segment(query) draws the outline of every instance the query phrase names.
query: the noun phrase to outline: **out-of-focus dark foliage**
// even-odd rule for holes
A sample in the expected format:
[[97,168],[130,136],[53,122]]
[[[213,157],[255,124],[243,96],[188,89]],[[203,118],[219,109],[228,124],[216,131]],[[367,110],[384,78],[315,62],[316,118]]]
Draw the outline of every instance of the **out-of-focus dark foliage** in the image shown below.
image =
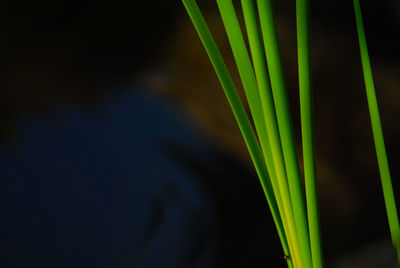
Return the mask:
[[158,56],[169,35],[174,30],[174,21],[178,6],[168,1],[157,0],[153,1],[134,1],[120,0],[103,2],[99,1],[83,1],[71,0],[49,1],[43,0],[33,1],[23,0],[19,1],[3,0],[0,5],[0,108],[1,136],[9,136],[10,127],[24,113],[33,113],[48,116],[48,107],[55,103],[61,103],[80,107],[84,109],[95,102],[118,81],[129,79],[142,70]]
[[140,68],[140,63],[147,62],[162,45],[161,41],[173,29],[172,24],[177,5],[173,5],[168,1],[129,1],[125,0],[107,1],[62,1],[10,1],[2,1],[0,12],[1,30],[1,53],[7,56],[2,61],[10,62],[47,49],[52,50],[56,49],[60,53],[69,53],[68,58],[64,64],[83,75],[93,74],[97,75],[100,73],[109,75],[116,72],[132,72],[132,68]]

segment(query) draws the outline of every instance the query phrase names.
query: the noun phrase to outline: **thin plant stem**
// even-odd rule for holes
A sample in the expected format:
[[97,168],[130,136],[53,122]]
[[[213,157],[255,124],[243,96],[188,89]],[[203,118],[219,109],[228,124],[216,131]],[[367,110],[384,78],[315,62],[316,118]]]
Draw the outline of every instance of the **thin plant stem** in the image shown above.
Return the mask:
[[261,145],[262,149],[269,149],[267,140],[268,134],[264,121],[264,116],[262,110],[258,87],[248,52],[240,27],[232,1],[233,0],[216,0],[220,12],[236,63],[243,87],[246,95],[250,110]]
[[[216,0],[221,14],[236,63],[247,98],[251,112],[265,158],[268,159],[271,155],[269,144],[269,134],[267,131],[264,119],[257,83],[245,43],[236,14],[234,7],[231,0]],[[290,221],[286,217],[287,214],[283,213],[281,216],[283,222],[288,224],[289,230],[286,234],[289,248],[291,252],[296,250],[296,246],[291,245],[296,242],[295,231],[295,223]],[[285,206],[285,197],[280,196],[280,191],[274,191],[277,201],[280,199]],[[301,259],[293,258],[294,265],[298,266],[297,260],[300,264]],[[275,184],[277,183],[272,183],[273,188]],[[276,166],[274,168],[276,172]]]
[[358,34],[361,58],[364,77],[369,110],[372,129],[379,169],[385,202],[389,225],[391,234],[392,242],[397,252],[398,260],[400,264],[400,228],[398,214],[391,178],[389,166],[386,152],[378,105],[375,89],[371,65],[367,45],[359,0],[355,0],[353,1]]
[[297,35],[298,51],[298,63],[299,85],[301,124],[303,156],[307,211],[310,236],[310,241],[312,260],[314,268],[323,268],[323,259],[320,230],[318,202],[315,153],[314,133],[313,110],[312,82],[311,69],[311,60],[310,27],[310,5],[309,0],[296,0]]
[[297,231],[299,238],[300,248],[303,262],[305,267],[312,267],[312,262],[307,219],[303,189],[296,150],[289,106],[280,54],[276,29],[271,0],[257,0],[258,7],[266,54],[272,89],[280,134],[288,181],[292,202]]
[[[281,217],[288,237],[294,239],[292,242],[289,238],[289,248],[293,242],[292,251],[293,260],[300,256],[300,252],[295,225],[290,195],[287,180],[285,167],[279,134],[270,84],[261,37],[259,31],[256,11],[253,0],[242,0],[241,2],[249,41],[250,48],[260,96],[263,113],[268,132],[269,142],[268,146],[271,150],[273,161],[272,165],[275,167],[277,178],[272,180],[272,184],[276,192],[279,191],[282,201]],[[286,223],[284,219],[288,221]]]
[[[259,178],[267,200],[278,234],[285,255],[289,255],[289,250],[287,240],[284,233],[282,221],[278,209],[275,197],[262,153],[261,149],[248,117],[241,101],[239,97],[234,84],[227,68],[203,16],[195,0],[182,0],[183,3],[192,21],[203,44],[215,70],[219,79],[240,129]],[[292,265],[289,260],[289,265],[292,266]]]

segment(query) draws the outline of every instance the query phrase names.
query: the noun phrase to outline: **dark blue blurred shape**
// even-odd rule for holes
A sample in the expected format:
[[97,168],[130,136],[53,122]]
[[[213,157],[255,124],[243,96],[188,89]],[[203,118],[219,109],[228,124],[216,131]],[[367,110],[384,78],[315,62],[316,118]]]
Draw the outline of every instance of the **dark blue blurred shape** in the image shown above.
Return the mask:
[[133,90],[126,90],[124,95],[97,107],[100,113],[88,115],[71,109],[54,108],[54,117],[61,122],[51,124],[37,118],[25,118],[19,127],[13,143],[3,147],[0,153],[0,267],[213,267],[215,243],[213,236],[213,210],[203,185],[190,174],[185,173],[176,163],[165,155],[165,144],[172,143],[179,144],[203,158],[213,158],[212,154],[202,140],[185,126],[166,108],[156,99]]

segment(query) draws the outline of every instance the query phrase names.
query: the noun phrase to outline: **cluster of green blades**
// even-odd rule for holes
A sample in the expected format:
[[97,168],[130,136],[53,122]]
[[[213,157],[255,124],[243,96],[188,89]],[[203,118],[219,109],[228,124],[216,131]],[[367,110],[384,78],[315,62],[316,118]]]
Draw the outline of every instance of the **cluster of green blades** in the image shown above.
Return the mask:
[[[254,130],[226,66],[202,14],[195,0],[182,0],[206,50],[219,79],[241,131],[268,202],[284,252],[285,258],[289,267],[323,267],[323,259],[319,219],[313,131],[313,105],[311,81],[310,44],[310,8],[308,0],[296,0],[300,105],[305,192],[303,188],[290,110],[280,54],[273,10],[271,0],[240,0],[246,29],[249,50],[246,44],[232,0],[216,0],[232,50],[255,128]],[[375,142],[389,220],[394,245],[399,251],[399,223],[385,150],[374,88],[358,0],[354,0],[366,86]]]

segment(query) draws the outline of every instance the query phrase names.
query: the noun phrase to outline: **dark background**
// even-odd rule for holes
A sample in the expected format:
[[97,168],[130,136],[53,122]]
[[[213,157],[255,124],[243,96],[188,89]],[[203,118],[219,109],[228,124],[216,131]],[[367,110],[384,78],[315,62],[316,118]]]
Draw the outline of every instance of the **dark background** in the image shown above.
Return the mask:
[[[282,252],[265,200],[238,129],[206,54],[180,1],[114,1],[105,3],[84,1],[2,1],[0,9],[0,113],[1,126],[0,171],[0,266],[5,267],[284,267]],[[317,156],[319,179],[321,220],[324,250],[328,267],[393,267],[393,257],[369,121],[351,1],[312,1],[312,42],[315,103]],[[400,100],[399,53],[400,5],[398,1],[361,1],[395,191],[399,195],[399,133]],[[294,1],[275,1],[278,30],[295,128],[300,142],[297,82],[296,43]],[[214,1],[198,1],[236,82],[240,85],[226,38]]]

